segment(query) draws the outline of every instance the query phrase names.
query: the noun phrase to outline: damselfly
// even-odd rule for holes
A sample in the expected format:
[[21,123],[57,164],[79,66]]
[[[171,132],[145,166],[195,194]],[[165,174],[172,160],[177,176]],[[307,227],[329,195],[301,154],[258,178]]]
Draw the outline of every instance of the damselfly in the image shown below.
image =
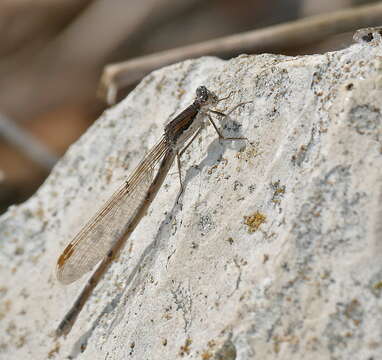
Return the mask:
[[[196,97],[193,103],[166,125],[164,134],[157,144],[151,149],[126,181],[114,193],[111,197],[102,207],[87,223],[67,246],[57,261],[57,277],[60,282],[68,284],[78,279],[88,272],[99,262],[101,262],[90,278],[72,307],[59,325],[56,331],[57,336],[66,335],[71,329],[82,308],[98,283],[113,261],[119,254],[129,237],[146,213],[164,181],[171,166],[176,158],[178,166],[181,191],[183,191],[180,168],[180,157],[202,129],[207,116],[221,139],[228,140],[248,140],[243,137],[224,137],[219,130],[210,115],[212,113],[222,116],[227,116],[223,113],[209,108],[230,96],[220,99],[203,85],[196,89]],[[240,103],[236,108],[245,103]]]

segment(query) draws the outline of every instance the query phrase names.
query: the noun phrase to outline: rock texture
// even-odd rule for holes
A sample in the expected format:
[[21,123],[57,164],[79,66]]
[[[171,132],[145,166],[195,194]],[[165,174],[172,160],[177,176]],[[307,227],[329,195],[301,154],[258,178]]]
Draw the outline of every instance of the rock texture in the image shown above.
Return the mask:
[[[65,155],[36,194],[24,204],[10,208],[0,219],[0,359],[225,359],[380,359],[382,354],[382,47],[379,42],[361,38],[358,43],[340,51],[319,55],[292,57],[269,55],[249,56],[243,55],[229,61],[207,58],[187,61],[153,72],[122,102],[105,113]],[[202,84],[222,96],[234,92],[219,108],[226,112],[240,102],[252,101],[238,108],[219,123],[227,136],[247,136],[253,145],[240,141],[219,141],[213,128],[207,127],[183,155],[182,166],[185,190],[177,204],[179,184],[175,165],[147,215],[138,226],[122,255],[106,275],[81,313],[70,334],[66,338],[54,339],[52,333],[77,296],[87,276],[67,288],[56,281],[54,270],[57,257],[81,226],[123,180],[161,135],[164,124],[192,101],[196,87]]]

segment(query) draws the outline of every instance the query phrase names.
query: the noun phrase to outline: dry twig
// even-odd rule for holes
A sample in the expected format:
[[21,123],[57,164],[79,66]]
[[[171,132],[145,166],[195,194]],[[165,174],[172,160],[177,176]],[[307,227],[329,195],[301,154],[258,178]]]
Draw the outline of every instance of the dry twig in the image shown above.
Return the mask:
[[30,158],[33,162],[41,166],[44,170],[50,171],[59,158],[56,155],[52,154],[50,150],[43,145],[40,141],[18,126],[17,126],[15,122],[10,120],[2,114],[0,114],[0,136],[4,138],[7,142],[16,147],[26,156]]
[[135,83],[148,73],[156,69],[185,59],[208,55],[224,56],[246,52],[256,53],[262,51],[272,51],[309,44],[325,39],[330,36],[341,33],[355,30],[363,27],[379,25],[382,21],[382,3],[375,4],[342,10],[328,14],[314,16],[291,22],[220,38],[196,44],[156,53],[151,55],[140,57],[120,63],[111,64],[105,67],[100,84],[100,94],[110,103],[114,103],[117,90]]

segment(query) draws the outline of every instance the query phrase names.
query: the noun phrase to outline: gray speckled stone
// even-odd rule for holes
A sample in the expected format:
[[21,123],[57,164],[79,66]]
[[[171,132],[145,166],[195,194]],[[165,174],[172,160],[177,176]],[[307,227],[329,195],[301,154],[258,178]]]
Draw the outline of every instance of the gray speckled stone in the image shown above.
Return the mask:
[[[382,132],[381,118],[382,96],[382,49],[380,44],[361,42],[346,49],[321,55],[294,57],[269,55],[243,56],[227,61],[211,58],[186,61],[152,73],[122,102],[105,113],[66,154],[37,193],[24,204],[10,208],[0,219],[0,358],[17,359],[77,358],[82,359],[281,359],[382,359]],[[54,340],[52,333],[82,288],[87,276],[66,288],[56,281],[54,271],[57,257],[81,226],[125,178],[161,134],[164,123],[192,101],[196,87],[202,83],[221,96],[234,92],[220,109],[228,110],[241,101],[251,101],[220,122],[225,134],[248,137],[253,144],[219,141],[212,127],[208,127],[184,154],[182,164],[185,189],[179,204],[175,202],[179,186],[175,165],[146,216],[131,237],[124,252],[99,285],[66,339]]]

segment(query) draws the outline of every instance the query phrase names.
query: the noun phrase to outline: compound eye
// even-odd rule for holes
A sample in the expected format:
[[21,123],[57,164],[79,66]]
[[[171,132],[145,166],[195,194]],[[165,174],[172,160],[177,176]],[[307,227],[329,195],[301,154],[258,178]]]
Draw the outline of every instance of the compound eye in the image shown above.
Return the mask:
[[206,87],[204,86],[199,86],[196,90],[196,94],[197,98],[204,102],[208,100],[208,91]]

